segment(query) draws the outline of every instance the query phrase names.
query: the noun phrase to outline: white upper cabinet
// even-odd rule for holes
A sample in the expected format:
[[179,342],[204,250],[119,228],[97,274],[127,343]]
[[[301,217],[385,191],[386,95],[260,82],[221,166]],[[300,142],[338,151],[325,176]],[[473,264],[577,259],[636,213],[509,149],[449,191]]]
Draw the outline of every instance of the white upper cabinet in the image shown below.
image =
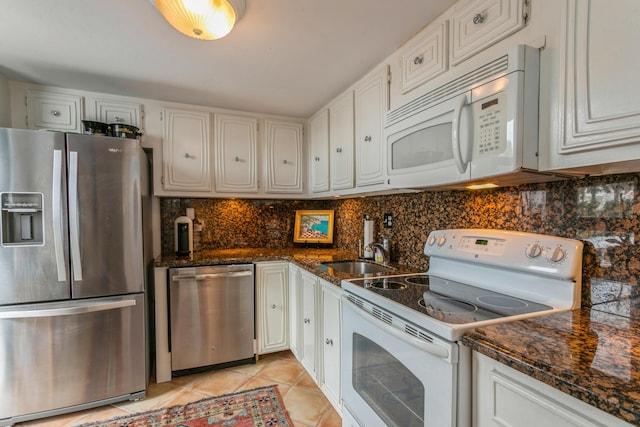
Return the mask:
[[552,71],[552,85],[549,90],[551,103],[550,122],[551,131],[549,145],[542,145],[541,162],[544,169],[584,168],[588,173],[636,171],[640,169],[640,85],[636,84],[638,71],[640,67],[640,27],[637,22],[640,12],[640,3],[636,0],[618,0],[614,2],[603,0],[562,0],[562,29],[558,47],[560,64]]
[[451,26],[451,39],[450,60],[451,64],[455,65],[480,52],[524,27],[526,22],[527,10],[525,6],[528,0],[474,0],[466,1],[462,0],[454,7],[450,16]]
[[310,148],[309,152],[310,172],[310,180],[311,182],[310,189],[312,193],[317,193],[329,191],[330,187],[329,182],[329,110],[324,108],[313,116],[309,122],[309,138]]
[[424,83],[445,72],[448,68],[448,20],[440,20],[431,24],[411,39],[408,43],[401,47],[398,53],[400,61],[400,90],[401,94],[405,94]]
[[350,189],[354,187],[354,96],[353,91],[349,90],[338,97],[329,105],[329,133],[330,155],[330,185],[332,190]]
[[206,111],[190,110],[171,108],[164,108],[162,116],[164,123],[162,150],[163,154],[163,189],[169,191],[211,192],[212,188],[211,172],[210,127],[210,113]]
[[257,133],[258,123],[256,118],[238,115],[222,114],[215,114],[215,188],[216,192],[237,193],[258,193],[258,172],[257,168],[258,156]]
[[94,102],[96,120],[105,123],[110,124],[115,123],[132,125],[142,129],[142,104],[108,99],[95,99]]
[[266,153],[265,160],[266,164],[265,193],[303,193],[303,126],[299,123],[276,120],[264,119],[264,136]]
[[386,65],[376,70],[355,87],[355,144],[356,166],[356,186],[363,186],[383,183],[385,170],[384,161],[384,152],[385,146],[383,136],[383,127],[385,119],[385,114],[388,108],[388,68]]
[[46,129],[81,133],[83,129],[81,121],[83,114],[83,97],[75,95],[46,91],[34,90],[27,90],[26,96],[27,112],[27,120],[26,124],[27,128],[36,129]]

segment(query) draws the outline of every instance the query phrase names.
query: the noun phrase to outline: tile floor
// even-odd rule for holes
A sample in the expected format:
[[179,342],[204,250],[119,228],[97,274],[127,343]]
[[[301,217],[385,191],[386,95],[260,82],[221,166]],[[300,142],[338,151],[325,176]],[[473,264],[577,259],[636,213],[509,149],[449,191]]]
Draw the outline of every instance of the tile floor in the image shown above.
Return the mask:
[[249,364],[187,376],[174,378],[171,382],[157,384],[153,381],[149,386],[146,399],[135,402],[123,402],[98,408],[18,424],[14,426],[65,427],[76,426],[87,422],[107,419],[118,416],[186,403],[209,397],[270,385],[277,384],[285,406],[293,422],[295,427],[341,427],[341,419],[315,383],[290,351],[261,356],[257,364]]

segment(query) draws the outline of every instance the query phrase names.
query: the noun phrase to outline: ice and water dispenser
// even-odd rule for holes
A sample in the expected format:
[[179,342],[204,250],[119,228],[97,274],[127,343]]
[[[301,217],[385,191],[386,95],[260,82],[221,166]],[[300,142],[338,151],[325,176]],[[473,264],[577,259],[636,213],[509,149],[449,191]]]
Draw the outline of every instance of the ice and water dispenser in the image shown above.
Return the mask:
[[0,193],[0,197],[1,209],[0,213],[2,222],[1,229],[1,242],[2,246],[35,246],[44,244],[43,203],[43,195],[40,193]]

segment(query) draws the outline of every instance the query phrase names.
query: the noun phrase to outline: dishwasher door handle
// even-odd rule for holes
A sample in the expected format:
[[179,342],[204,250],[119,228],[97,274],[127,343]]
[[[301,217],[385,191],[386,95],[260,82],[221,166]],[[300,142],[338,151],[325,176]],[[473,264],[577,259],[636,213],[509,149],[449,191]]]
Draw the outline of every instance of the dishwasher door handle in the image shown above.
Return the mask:
[[183,281],[202,281],[211,279],[224,278],[231,278],[249,276],[254,274],[250,269],[245,271],[228,272],[218,273],[195,274],[193,275],[177,275],[172,278],[172,281],[176,282]]

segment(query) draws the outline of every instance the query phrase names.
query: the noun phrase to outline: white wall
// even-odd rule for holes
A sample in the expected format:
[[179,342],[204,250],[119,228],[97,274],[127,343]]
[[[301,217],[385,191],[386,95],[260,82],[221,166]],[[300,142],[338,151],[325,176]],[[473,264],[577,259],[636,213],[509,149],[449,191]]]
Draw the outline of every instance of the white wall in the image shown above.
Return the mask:
[[0,127],[11,127],[11,120],[10,107],[11,103],[10,96],[9,81],[4,75],[0,74]]

